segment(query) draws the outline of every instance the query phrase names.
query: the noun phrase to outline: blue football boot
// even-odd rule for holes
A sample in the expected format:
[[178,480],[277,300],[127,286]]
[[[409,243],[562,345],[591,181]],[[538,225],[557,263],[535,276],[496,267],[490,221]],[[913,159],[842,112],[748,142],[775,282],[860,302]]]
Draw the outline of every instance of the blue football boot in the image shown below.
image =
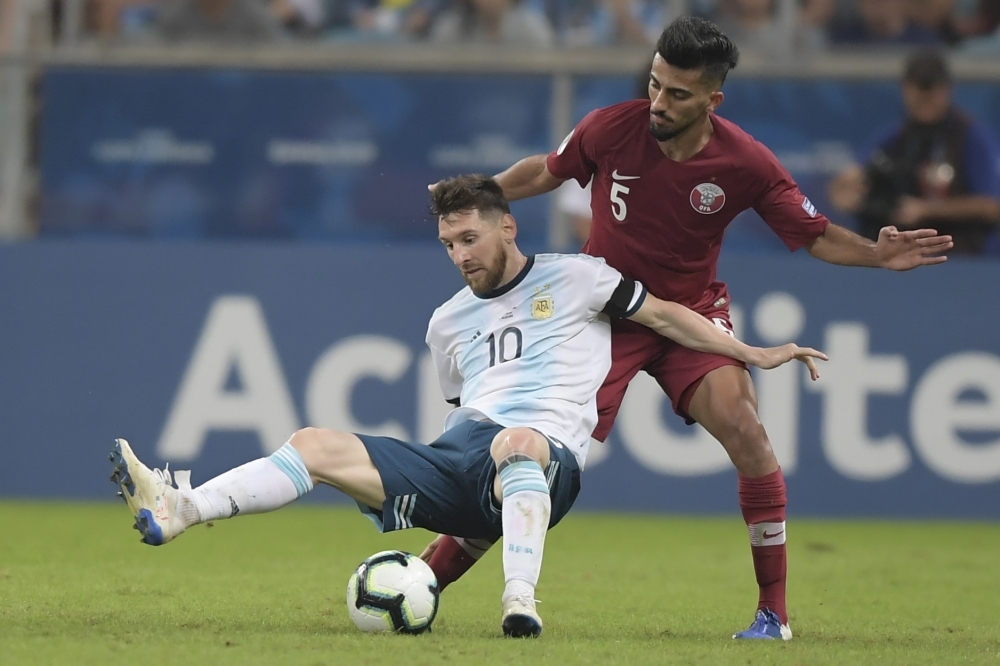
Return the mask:
[[733,635],[733,639],[773,640],[778,639],[786,641],[792,639],[792,632],[788,624],[782,624],[778,616],[769,609],[757,610],[753,623],[748,629]]

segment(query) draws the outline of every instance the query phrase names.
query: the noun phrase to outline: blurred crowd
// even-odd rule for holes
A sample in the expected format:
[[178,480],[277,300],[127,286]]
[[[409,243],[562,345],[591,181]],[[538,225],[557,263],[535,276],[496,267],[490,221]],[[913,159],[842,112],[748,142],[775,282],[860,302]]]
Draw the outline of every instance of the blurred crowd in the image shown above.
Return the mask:
[[663,27],[680,14],[697,14],[714,20],[742,49],[774,57],[801,57],[812,53],[841,48],[941,45],[965,51],[1000,54],[1000,0],[52,0],[54,17],[82,9],[83,28],[86,35],[104,40],[156,43],[186,42],[251,43],[316,40],[452,43],[469,42],[547,48],[653,44]]

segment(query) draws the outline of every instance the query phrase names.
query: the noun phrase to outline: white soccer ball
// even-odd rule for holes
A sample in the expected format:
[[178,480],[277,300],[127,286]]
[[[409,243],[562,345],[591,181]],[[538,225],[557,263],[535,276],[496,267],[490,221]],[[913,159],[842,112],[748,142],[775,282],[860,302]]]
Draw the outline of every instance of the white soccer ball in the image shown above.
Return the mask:
[[395,550],[376,553],[362,562],[349,579],[347,594],[347,605],[350,616],[359,629],[366,632],[396,632],[412,634],[419,634],[429,629],[437,612],[440,594],[436,576],[428,565],[415,555]]

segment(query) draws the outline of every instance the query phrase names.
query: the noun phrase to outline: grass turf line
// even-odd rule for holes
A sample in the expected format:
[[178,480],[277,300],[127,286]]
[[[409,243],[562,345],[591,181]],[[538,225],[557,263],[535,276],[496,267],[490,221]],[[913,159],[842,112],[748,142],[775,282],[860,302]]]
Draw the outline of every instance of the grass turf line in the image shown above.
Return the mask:
[[787,644],[734,642],[728,636],[749,624],[757,600],[745,529],[739,518],[675,518],[575,513],[549,535],[538,593],[545,629],[539,641],[504,641],[498,623],[503,582],[498,548],[444,594],[433,634],[415,637],[363,635],[354,628],[344,606],[349,573],[367,555],[390,547],[419,552],[430,536],[422,530],[381,536],[352,509],[306,506],[194,528],[175,542],[156,549],[140,544],[124,504],[31,503],[0,501],[0,663],[7,665],[152,663],[223,666],[231,664],[512,664],[790,664],[1000,664],[1000,529],[994,524],[791,520],[789,599],[794,640]]

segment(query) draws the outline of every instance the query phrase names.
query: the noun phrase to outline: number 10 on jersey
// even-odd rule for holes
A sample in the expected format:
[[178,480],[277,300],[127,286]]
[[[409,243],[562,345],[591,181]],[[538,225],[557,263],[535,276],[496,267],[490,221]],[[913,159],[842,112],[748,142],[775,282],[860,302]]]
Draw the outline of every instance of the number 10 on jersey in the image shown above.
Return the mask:
[[[514,360],[521,357],[522,353],[522,332],[516,327],[508,327],[502,331],[499,335],[491,334],[484,342],[489,345],[490,351],[490,360],[489,367],[494,367],[498,362],[503,363]],[[513,352],[510,351],[513,346]]]

